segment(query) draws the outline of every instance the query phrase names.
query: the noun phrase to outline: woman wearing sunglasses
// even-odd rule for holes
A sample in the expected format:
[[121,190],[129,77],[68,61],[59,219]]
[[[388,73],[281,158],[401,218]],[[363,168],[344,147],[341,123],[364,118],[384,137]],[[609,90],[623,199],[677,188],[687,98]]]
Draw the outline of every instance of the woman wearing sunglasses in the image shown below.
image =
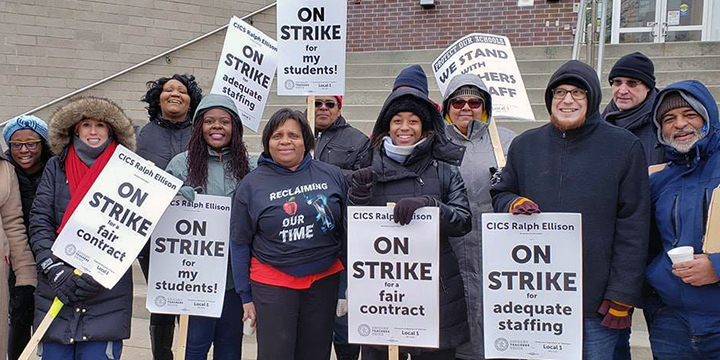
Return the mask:
[[[448,122],[447,131],[451,142],[466,147],[466,152],[460,170],[467,189],[472,211],[472,231],[463,237],[450,238],[450,242],[457,257],[465,286],[465,295],[468,306],[468,316],[470,327],[470,342],[464,344],[458,348],[457,357],[461,359],[474,359],[483,358],[483,349],[481,281],[481,231],[479,227],[482,213],[493,212],[492,201],[489,193],[491,182],[491,168],[497,168],[497,165],[488,129],[488,122],[492,115],[492,100],[487,88],[479,76],[472,74],[455,76],[448,84],[447,95],[443,101],[443,117]],[[506,128],[498,127],[503,152],[506,153],[515,134]]]
[[[425,94],[414,88],[394,90],[385,102],[375,124],[372,134],[372,153],[371,166],[355,171],[352,176],[352,185],[347,198],[351,205],[385,206],[389,202],[394,202],[394,221],[402,225],[409,224],[415,211],[425,206],[439,207],[440,211],[440,250],[440,287],[434,290],[439,291],[440,321],[440,349],[402,348],[401,352],[412,354],[412,360],[454,360],[457,346],[468,340],[467,312],[462,281],[456,257],[448,241],[448,236],[462,236],[469,231],[471,214],[465,186],[457,166],[462,160],[464,148],[448,141],[445,127],[440,114]],[[388,359],[387,348],[380,349],[363,345],[361,358],[365,360]]]
[[15,118],[9,121],[3,131],[3,137],[9,149],[4,154],[0,154],[0,215],[0,249],[4,249],[4,254],[11,264],[0,269],[0,276],[9,276],[7,289],[2,285],[0,295],[0,313],[6,312],[9,298],[9,328],[0,325],[0,357],[4,359],[7,349],[8,359],[13,360],[17,359],[30,338],[34,312],[34,292],[36,284],[36,274],[35,263],[28,242],[29,211],[45,164],[51,153],[47,144],[47,124],[35,116],[27,115]]

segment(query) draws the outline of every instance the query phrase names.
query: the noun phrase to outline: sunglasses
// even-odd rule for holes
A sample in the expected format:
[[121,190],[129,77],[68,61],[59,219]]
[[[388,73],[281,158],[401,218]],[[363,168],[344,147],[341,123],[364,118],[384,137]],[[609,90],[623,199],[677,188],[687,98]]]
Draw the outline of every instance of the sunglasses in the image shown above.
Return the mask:
[[322,107],[324,105],[326,108],[331,109],[336,108],[334,107],[338,104],[334,101],[330,100],[324,102],[320,100],[316,100],[314,104],[316,108]]
[[19,150],[24,146],[29,150],[34,150],[38,148],[40,146],[41,140],[31,140],[27,141],[10,141],[10,145],[11,149],[15,150]]
[[615,87],[619,87],[625,84],[630,88],[634,88],[641,82],[638,80],[626,80],[614,79],[610,81],[611,86]]
[[568,90],[563,88],[557,88],[553,90],[553,94],[554,98],[559,99],[564,99],[568,93],[570,93],[572,98],[576,100],[581,100],[586,98],[587,94],[585,90],[577,88],[572,90]]
[[465,104],[468,104],[471,109],[477,109],[483,106],[483,101],[480,99],[475,98],[467,100],[465,100],[461,98],[456,98],[451,100],[450,104],[453,108],[457,109],[461,109],[464,108]]

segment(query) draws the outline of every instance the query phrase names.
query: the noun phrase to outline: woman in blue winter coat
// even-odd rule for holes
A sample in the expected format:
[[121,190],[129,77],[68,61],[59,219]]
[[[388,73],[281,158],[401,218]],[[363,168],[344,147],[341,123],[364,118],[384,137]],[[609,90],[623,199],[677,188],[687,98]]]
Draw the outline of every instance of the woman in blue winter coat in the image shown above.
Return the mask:
[[[188,150],[175,156],[168,165],[167,171],[185,182],[179,193],[193,201],[195,192],[211,195],[232,196],[237,185],[250,171],[247,152],[243,139],[243,127],[234,101],[225,95],[209,94],[202,99],[194,116],[191,138],[188,144]],[[230,264],[228,264],[225,294],[221,318],[190,316],[186,352],[186,360],[205,359],[210,348],[214,344],[213,358],[220,360],[241,360],[242,340],[242,325],[237,321],[243,317],[241,297],[235,291]]]

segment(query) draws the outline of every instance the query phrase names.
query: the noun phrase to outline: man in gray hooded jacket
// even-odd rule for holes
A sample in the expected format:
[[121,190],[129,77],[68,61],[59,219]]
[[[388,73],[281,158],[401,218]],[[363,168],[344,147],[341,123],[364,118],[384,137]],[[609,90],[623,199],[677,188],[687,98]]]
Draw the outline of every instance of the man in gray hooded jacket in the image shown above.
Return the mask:
[[[449,238],[453,250],[457,256],[465,289],[465,296],[468,307],[468,320],[470,331],[470,341],[457,348],[456,358],[472,360],[484,358],[483,350],[482,297],[481,237],[480,224],[482,213],[493,212],[490,190],[491,168],[498,168],[494,153],[488,126],[492,113],[492,100],[487,88],[479,76],[472,74],[457,75],[450,80],[442,106],[442,116],[448,123],[446,131],[451,141],[466,148],[460,171],[466,185],[472,213],[472,231],[463,237]],[[511,142],[516,134],[510,130],[499,126],[498,131],[503,153],[507,152]]]

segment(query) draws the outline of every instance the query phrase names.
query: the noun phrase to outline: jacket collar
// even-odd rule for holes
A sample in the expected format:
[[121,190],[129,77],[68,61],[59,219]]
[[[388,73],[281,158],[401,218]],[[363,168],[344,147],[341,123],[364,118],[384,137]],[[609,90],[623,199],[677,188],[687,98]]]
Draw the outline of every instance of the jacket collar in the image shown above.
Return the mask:
[[578,140],[582,139],[586,137],[594,131],[600,123],[601,119],[600,113],[596,111],[585,120],[585,123],[578,128],[562,131],[552,124],[548,124],[551,130],[551,133],[559,138],[563,139],[572,140]]
[[164,118],[159,115],[150,120],[154,123],[164,128],[174,130],[183,129],[193,125],[188,113],[188,115],[185,120],[176,123]]
[[301,162],[298,166],[295,171],[293,171],[286,167],[277,163],[270,156],[266,156],[264,152],[259,155],[258,161],[258,167],[264,166],[268,166],[278,172],[282,174],[290,174],[299,172],[304,170],[309,167],[312,160],[312,158],[308,152],[305,156]]

